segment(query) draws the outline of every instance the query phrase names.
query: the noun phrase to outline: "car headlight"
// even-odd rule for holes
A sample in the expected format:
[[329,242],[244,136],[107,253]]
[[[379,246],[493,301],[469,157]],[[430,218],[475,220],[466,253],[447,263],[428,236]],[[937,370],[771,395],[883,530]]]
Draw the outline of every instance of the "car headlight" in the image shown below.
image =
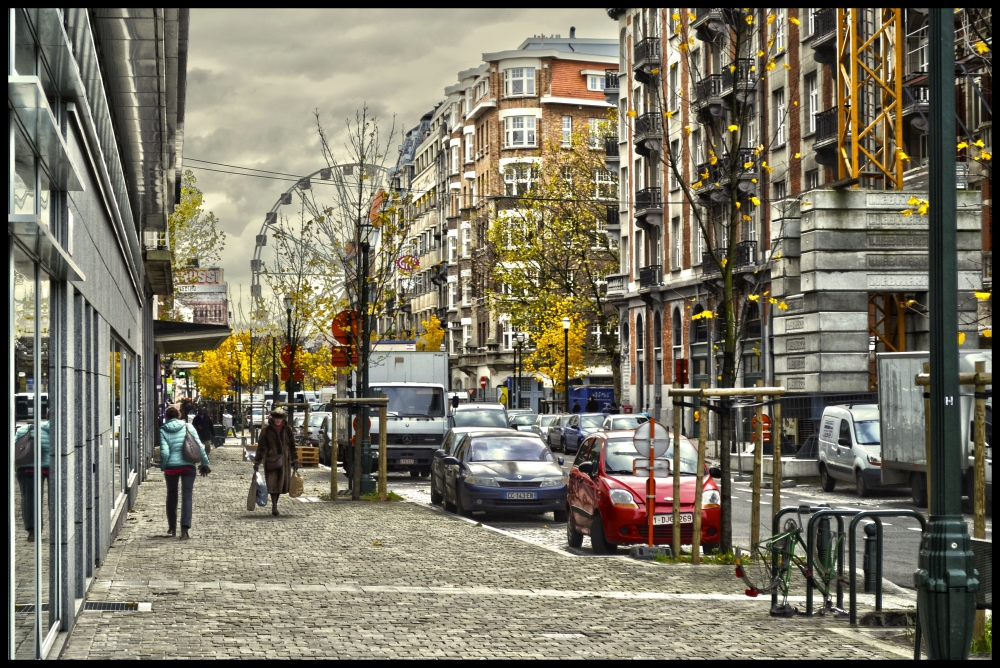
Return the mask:
[[495,487],[499,487],[499,483],[494,479],[496,478],[477,476],[467,476],[465,479],[466,484],[480,486]]
[[610,493],[610,498],[612,503],[615,507],[638,508],[638,506],[632,494],[626,490],[614,489]]
[[721,499],[721,494],[716,490],[712,489],[703,491],[702,500],[702,508],[704,509],[720,507]]
[[881,461],[879,457],[872,455],[868,455],[867,457],[869,465],[876,466],[881,466]]
[[540,487],[554,487],[563,486],[567,484],[567,478],[564,476],[560,476],[562,477],[543,479],[540,484]]

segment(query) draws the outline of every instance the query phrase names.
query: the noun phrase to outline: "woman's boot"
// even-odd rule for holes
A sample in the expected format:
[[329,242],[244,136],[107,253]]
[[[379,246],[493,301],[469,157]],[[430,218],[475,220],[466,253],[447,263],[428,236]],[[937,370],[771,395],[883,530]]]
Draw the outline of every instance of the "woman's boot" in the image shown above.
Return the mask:
[[278,516],[279,514],[277,506],[279,495],[272,495],[272,516]]

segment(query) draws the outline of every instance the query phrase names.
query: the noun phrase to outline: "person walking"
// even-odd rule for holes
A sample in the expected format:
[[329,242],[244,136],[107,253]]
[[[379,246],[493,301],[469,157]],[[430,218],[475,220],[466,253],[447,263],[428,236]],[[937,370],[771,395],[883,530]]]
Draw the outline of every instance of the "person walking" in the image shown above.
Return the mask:
[[581,412],[581,409],[578,400],[574,400],[571,411],[572,413],[576,414]]
[[585,412],[591,413],[598,412],[599,406],[595,398],[591,396],[586,403],[584,408]]
[[277,505],[279,496],[289,492],[292,474],[297,471],[299,463],[292,430],[288,423],[286,413],[281,407],[271,411],[268,426],[261,431],[254,460],[254,470],[256,474],[263,462],[267,486],[272,499],[272,516],[279,516]]
[[199,468],[201,475],[206,476],[210,473],[209,460],[204,447],[193,426],[188,424],[180,419],[180,413],[176,407],[171,406],[166,412],[166,422],[160,430],[161,466],[167,486],[166,509],[168,524],[168,536],[176,536],[178,492],[179,484],[182,490],[181,503],[181,539],[186,540],[190,538],[189,531],[192,521],[193,488],[196,476],[194,465],[183,457],[185,436],[190,433],[198,442],[200,447],[201,461]]
[[[27,535],[28,542],[35,542],[34,510],[35,494],[34,461],[16,468],[16,476],[21,494],[21,501],[23,520]],[[48,420],[47,409],[44,408],[40,425],[41,438],[35,440],[36,447],[40,442],[41,452],[41,476],[43,493],[50,474],[50,424]],[[20,428],[15,435],[15,441],[33,429],[31,425]],[[50,487],[49,492],[49,499],[50,513],[53,501]]]
[[[212,444],[214,441],[214,423],[207,411],[203,404],[199,407],[198,412],[191,424],[197,432],[199,437],[203,444]],[[206,445],[206,452],[210,451],[210,446]]]

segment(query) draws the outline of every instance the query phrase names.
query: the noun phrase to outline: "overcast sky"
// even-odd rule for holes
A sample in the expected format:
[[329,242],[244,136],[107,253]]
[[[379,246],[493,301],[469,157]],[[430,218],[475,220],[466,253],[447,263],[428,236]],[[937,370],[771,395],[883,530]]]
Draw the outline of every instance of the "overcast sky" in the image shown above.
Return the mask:
[[[285,173],[308,174],[324,166],[319,150],[312,111],[318,108],[335,147],[342,145],[344,123],[364,102],[389,124],[395,113],[398,127],[406,131],[444,97],[444,88],[456,82],[458,71],[480,65],[482,53],[516,48],[526,38],[536,34],[569,36],[570,26],[576,26],[578,38],[616,38],[616,25],[602,9],[553,10],[437,10],[395,9],[387,10],[191,9],[191,17],[184,147],[185,157]],[[222,265],[234,299],[248,296],[255,237],[267,212],[290,182],[194,170],[205,196],[205,209],[214,211],[228,237]],[[200,164],[185,159],[185,169]]]

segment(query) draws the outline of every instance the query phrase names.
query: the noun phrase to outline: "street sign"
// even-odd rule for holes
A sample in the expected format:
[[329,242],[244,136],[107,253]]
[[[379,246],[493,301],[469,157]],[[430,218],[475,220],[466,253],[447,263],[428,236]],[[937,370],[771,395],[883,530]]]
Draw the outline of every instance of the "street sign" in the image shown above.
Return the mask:
[[[358,366],[358,356],[356,350],[351,346],[334,346],[331,350],[331,365],[336,368],[341,368],[353,365]],[[349,358],[348,351],[352,351]]]
[[354,338],[359,331],[358,312],[352,309],[348,309],[339,312],[333,320],[331,329],[334,339],[339,343],[343,345],[347,345],[353,342]]
[[303,370],[296,368],[293,373],[293,377],[295,381],[304,381],[304,374]]
[[291,345],[285,345],[280,356],[282,363],[285,367],[289,366],[291,362]]
[[280,372],[280,378],[281,382],[288,382],[290,374],[288,367],[283,367]]
[[[655,422],[651,421],[642,424],[635,430],[633,438],[634,447],[639,454],[643,457],[649,457],[651,436],[650,432]],[[660,424],[655,424],[655,431],[652,438],[653,446],[653,452],[655,457],[660,457],[666,452],[668,445],[668,435],[666,427]]]
[[488,379],[485,375],[480,378],[480,386],[483,390],[484,389],[486,388],[488,383]]
[[[633,475],[639,477],[649,477],[649,463],[648,458],[638,458],[633,460]],[[669,476],[669,460],[663,459],[656,459],[654,462],[653,472],[655,477],[663,478]]]
[[[763,426],[762,431],[762,439],[766,442],[770,441],[771,435],[771,417],[767,414],[763,414],[762,419]],[[755,414],[751,419],[751,426],[755,431],[757,427],[757,418]]]

